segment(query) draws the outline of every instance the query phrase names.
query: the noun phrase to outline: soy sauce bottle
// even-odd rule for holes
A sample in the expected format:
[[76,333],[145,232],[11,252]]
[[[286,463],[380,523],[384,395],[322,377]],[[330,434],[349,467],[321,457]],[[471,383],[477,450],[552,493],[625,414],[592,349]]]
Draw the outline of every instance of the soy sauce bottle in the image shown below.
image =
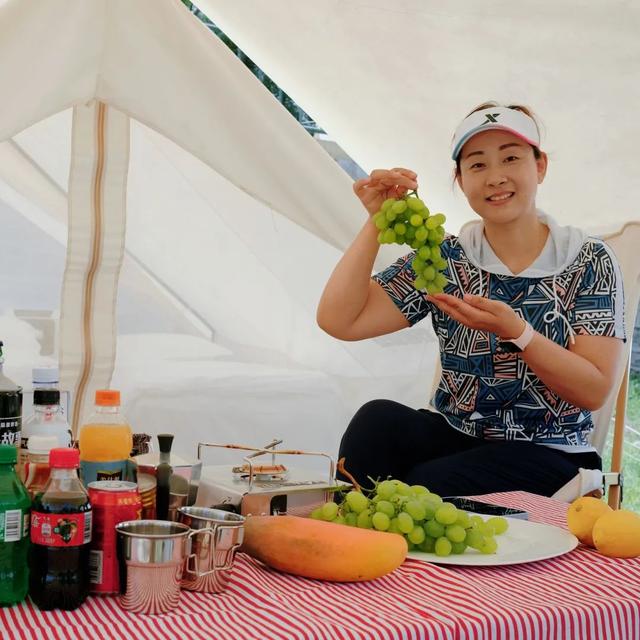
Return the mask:
[[42,610],[60,609],[73,610],[81,605],[89,594],[90,583],[89,550],[91,539],[92,514],[87,492],[78,477],[79,450],[70,448],[57,448],[51,450],[49,458],[50,478],[43,493],[37,494],[34,500],[31,516],[31,543],[29,592],[34,603]]

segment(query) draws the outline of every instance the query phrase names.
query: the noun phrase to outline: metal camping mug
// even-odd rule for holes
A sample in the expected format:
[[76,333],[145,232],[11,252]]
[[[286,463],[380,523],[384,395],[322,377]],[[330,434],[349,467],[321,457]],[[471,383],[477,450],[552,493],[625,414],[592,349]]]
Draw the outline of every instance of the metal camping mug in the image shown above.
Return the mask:
[[118,540],[117,550],[120,579],[120,604],[123,609],[140,614],[160,614],[169,612],[178,606],[180,597],[180,587],[185,561],[190,553],[192,538],[199,534],[210,535],[214,531],[206,528],[191,530],[186,524],[155,520],[124,521],[116,525]]
[[211,531],[201,538],[196,536],[193,541],[191,552],[186,561],[184,574],[182,580],[182,589],[211,593],[220,593],[226,589],[231,572],[236,551],[243,541],[245,517],[231,512],[215,509],[188,506],[178,509],[178,522],[190,527],[196,533]]

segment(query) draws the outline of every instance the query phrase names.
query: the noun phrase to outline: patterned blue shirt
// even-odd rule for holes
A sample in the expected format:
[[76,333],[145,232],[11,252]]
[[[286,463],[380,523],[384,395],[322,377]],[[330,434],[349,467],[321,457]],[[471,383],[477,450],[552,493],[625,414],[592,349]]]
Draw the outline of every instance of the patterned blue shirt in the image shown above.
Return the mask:
[[[373,277],[381,286],[412,325],[431,314],[432,323],[439,342],[442,373],[432,404],[453,427],[469,435],[483,439],[528,441],[565,448],[589,445],[588,438],[593,426],[590,412],[563,400],[540,380],[517,353],[505,353],[497,349],[497,335],[466,327],[444,313],[426,299],[426,294],[415,290],[412,283],[416,276],[411,266],[413,251]],[[574,261],[560,273],[538,278],[499,275],[480,269],[470,262],[456,236],[448,236],[441,246],[442,256],[447,260],[445,293],[460,297],[465,293],[481,293],[488,298],[506,303],[538,332],[565,348],[570,344],[567,320],[576,335],[610,336],[625,339],[622,281],[616,259],[609,247],[599,239],[587,238]],[[558,304],[559,314],[552,313]]]

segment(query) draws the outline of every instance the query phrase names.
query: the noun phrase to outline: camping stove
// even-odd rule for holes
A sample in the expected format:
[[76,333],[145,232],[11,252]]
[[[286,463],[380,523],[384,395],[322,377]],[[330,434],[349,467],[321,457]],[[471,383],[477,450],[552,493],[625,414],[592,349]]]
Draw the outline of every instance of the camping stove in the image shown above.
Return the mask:
[[[220,448],[251,452],[245,456],[241,465],[216,465],[203,467],[196,503],[197,506],[221,508],[234,511],[243,515],[273,515],[282,514],[306,516],[315,508],[330,499],[331,494],[338,486],[350,486],[349,484],[335,479],[335,463],[328,454],[295,450],[275,449],[283,440],[274,440],[262,448],[231,444],[199,443],[197,456],[200,460],[203,448]],[[328,464],[327,475],[304,469],[289,468],[280,462],[276,457],[285,456],[319,456],[327,459]]]

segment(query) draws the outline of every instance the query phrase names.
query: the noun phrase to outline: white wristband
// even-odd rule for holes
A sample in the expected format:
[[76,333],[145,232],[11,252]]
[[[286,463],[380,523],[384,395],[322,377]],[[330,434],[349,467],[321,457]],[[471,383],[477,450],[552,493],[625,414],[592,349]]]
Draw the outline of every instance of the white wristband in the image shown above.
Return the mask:
[[535,334],[535,330],[533,328],[530,323],[525,321],[525,327],[521,335],[517,338],[507,340],[516,346],[522,351],[526,348],[533,338]]

